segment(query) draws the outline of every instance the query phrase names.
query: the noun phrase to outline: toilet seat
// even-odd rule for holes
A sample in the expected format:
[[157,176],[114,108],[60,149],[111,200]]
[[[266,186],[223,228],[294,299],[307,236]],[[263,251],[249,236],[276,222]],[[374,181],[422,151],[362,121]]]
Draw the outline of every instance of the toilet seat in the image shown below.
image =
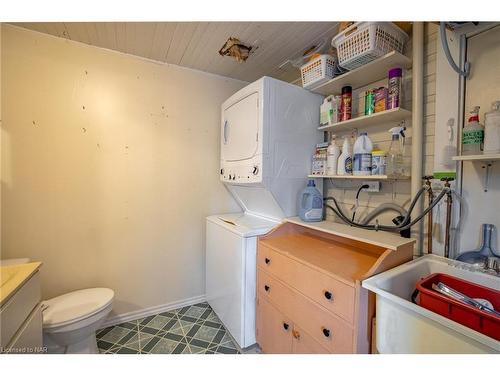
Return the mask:
[[43,311],[43,329],[49,329],[58,328],[84,320],[106,309],[112,303],[114,296],[113,290],[106,288],[90,288],[72,292],[44,301],[43,304],[45,307]]

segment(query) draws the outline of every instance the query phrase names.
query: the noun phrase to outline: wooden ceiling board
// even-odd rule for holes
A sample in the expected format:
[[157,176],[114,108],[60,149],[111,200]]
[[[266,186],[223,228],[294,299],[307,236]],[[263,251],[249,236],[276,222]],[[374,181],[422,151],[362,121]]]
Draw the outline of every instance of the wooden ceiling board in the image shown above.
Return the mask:
[[[253,81],[264,75],[268,75],[290,81],[299,77],[299,70],[289,64],[280,67],[286,60],[294,58],[313,43],[323,36],[331,38],[339,26],[334,22],[116,22],[77,22],[60,22],[56,23],[14,23],[14,25],[92,45],[143,57],[162,62],[170,63],[246,81]],[[221,56],[217,53],[229,37],[235,37],[244,43],[256,47],[246,62],[238,63],[233,58]]]

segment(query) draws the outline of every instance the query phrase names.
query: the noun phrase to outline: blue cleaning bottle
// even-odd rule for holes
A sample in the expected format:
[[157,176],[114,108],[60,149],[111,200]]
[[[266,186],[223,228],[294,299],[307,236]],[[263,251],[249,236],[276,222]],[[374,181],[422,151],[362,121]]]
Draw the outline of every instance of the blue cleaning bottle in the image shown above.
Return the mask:
[[314,180],[309,180],[307,186],[301,194],[300,199],[299,216],[303,221],[308,222],[318,222],[323,220],[323,197],[319,190],[315,186]]

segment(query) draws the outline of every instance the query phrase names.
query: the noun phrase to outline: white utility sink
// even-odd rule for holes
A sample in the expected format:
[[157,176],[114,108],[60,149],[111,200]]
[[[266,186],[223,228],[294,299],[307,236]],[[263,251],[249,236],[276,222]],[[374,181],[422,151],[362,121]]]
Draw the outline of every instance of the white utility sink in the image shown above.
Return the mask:
[[474,283],[498,290],[500,289],[500,277],[481,272],[464,263],[433,255],[426,255],[365,280],[362,284],[364,288],[376,293],[376,348],[379,353],[487,353],[500,353],[500,342],[496,340],[414,304],[411,300],[411,295],[415,289],[417,282],[423,278],[433,273],[443,273],[467,280]]

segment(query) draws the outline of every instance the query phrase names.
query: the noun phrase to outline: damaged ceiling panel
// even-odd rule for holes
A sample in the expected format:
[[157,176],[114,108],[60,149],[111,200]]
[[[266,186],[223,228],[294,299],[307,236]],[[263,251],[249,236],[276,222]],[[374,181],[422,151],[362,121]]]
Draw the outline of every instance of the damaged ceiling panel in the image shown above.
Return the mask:
[[[250,82],[266,75],[292,82],[299,77],[299,69],[286,62],[322,38],[329,40],[338,31],[338,24],[334,22],[185,22],[115,23],[58,23],[14,23],[14,25],[88,44],[160,61],[183,66]],[[238,41],[227,45],[227,52],[220,49],[231,37]]]
[[226,56],[234,58],[238,62],[245,62],[249,56],[250,52],[252,51],[252,47],[244,45],[240,40],[236,38],[230,37],[219,51],[220,56]]

